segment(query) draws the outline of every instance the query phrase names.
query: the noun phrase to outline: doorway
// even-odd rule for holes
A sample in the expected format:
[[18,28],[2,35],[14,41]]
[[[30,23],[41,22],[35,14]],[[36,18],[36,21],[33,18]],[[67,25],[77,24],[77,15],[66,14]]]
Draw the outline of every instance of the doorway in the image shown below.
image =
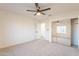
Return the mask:
[[79,32],[78,27],[78,18],[73,18],[75,19],[71,19],[71,29],[72,27],[71,31],[72,35],[71,33],[71,40],[72,38],[71,43],[72,47],[78,48],[78,38],[79,40],[78,34],[78,30]]

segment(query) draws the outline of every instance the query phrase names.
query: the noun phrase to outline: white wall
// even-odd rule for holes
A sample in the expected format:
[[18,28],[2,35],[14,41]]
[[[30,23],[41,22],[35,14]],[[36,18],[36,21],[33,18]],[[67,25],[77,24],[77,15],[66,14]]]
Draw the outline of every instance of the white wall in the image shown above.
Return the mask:
[[28,16],[23,16],[16,13],[13,13],[8,11],[4,11],[0,10],[0,48],[2,48],[10,46],[17,44],[23,43],[26,42],[33,40],[35,40],[35,24],[37,22],[29,18],[26,17]]

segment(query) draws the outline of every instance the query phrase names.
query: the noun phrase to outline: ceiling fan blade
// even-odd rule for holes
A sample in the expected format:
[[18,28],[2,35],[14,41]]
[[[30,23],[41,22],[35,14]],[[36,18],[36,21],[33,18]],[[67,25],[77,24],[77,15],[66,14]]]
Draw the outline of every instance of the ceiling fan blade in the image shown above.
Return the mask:
[[41,10],[42,11],[52,10],[50,9],[52,8],[48,8]]
[[35,10],[34,10],[27,10],[25,11],[36,12]]
[[46,15],[45,13],[41,13],[41,14]]

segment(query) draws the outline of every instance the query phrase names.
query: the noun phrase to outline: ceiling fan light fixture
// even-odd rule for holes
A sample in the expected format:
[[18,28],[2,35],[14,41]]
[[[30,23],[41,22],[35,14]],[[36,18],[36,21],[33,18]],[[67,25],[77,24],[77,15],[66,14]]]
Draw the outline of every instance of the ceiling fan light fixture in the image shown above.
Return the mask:
[[39,11],[37,14],[38,16],[42,14],[40,13]]

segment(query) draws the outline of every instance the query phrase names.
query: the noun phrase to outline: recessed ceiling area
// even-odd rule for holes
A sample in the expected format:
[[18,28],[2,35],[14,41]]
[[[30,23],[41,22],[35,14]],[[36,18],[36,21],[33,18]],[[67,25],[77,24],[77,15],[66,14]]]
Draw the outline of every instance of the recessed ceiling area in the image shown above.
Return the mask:
[[[34,13],[33,12],[29,12],[25,10],[30,9],[35,10],[36,8],[34,3],[1,3],[0,6],[0,10],[6,10],[7,11],[16,13],[30,17],[34,19],[42,20],[51,19],[59,17],[61,17],[62,16],[62,18],[64,13],[65,17],[68,13],[69,17],[71,15],[75,13],[79,14],[79,4],[75,3],[39,3],[39,5],[41,8],[42,9],[48,8],[48,7],[52,9],[48,11],[44,11],[44,13],[47,15],[34,16]],[[69,14],[70,14],[70,15],[69,15]],[[61,15],[61,16],[60,16],[60,15]]]

